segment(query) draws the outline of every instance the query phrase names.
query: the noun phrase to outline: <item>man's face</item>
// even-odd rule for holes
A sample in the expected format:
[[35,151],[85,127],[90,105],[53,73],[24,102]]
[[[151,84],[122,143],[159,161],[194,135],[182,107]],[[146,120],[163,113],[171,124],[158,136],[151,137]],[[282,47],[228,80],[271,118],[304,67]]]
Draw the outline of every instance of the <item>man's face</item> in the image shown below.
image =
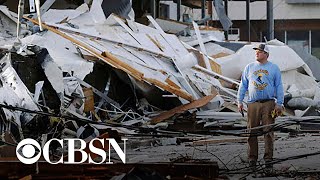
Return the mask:
[[267,60],[268,56],[269,55],[265,52],[260,50],[256,50],[256,59],[257,61],[262,62],[266,60]]

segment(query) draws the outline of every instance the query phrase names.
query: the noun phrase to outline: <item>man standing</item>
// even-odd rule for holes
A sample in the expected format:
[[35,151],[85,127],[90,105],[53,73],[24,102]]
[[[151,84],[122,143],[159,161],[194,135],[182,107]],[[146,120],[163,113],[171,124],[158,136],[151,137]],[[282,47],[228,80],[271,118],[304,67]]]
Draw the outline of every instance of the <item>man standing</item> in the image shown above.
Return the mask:
[[[268,61],[269,54],[269,50],[266,44],[261,44],[254,48],[256,55],[256,61],[247,65],[244,70],[241,79],[241,81],[237,97],[238,103],[238,110],[243,113],[243,100],[246,93],[248,90],[248,109],[247,113],[248,117],[248,121],[247,125],[248,129],[263,125],[273,124],[275,120],[272,114],[273,109],[278,114],[282,113],[284,99],[284,95],[280,69],[277,65]],[[256,130],[249,130],[250,134],[251,134],[248,139],[248,158],[250,167],[255,167],[258,157],[258,145],[257,136],[253,134],[259,132]],[[270,161],[272,161],[273,155],[273,132],[269,132],[271,127],[267,127],[262,130],[269,133],[264,134],[265,149],[264,158],[266,167],[272,169],[272,165],[270,165]]]

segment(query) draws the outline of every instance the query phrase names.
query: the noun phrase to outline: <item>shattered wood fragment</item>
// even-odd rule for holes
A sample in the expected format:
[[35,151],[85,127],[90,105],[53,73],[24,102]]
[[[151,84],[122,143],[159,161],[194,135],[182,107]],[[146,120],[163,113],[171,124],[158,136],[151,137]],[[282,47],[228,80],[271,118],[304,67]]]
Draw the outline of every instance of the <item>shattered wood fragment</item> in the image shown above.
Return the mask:
[[220,52],[220,53],[213,55],[212,58],[219,58],[231,55],[229,54],[224,52]]
[[212,70],[213,71],[219,74],[222,74],[221,70],[221,66],[215,62],[213,61],[209,61],[210,65],[210,66]]
[[194,101],[188,104],[182,105],[170,110],[159,115],[154,118],[150,121],[151,124],[155,124],[163,121],[175,115],[175,114],[182,113],[190,109],[202,107],[203,106],[210,102],[217,94],[218,93],[214,94],[213,94]]
[[89,61],[91,61],[95,62],[99,60],[100,59],[94,56],[88,55],[83,55],[83,58]]
[[160,43],[156,40],[152,38],[148,33],[147,36],[161,51],[165,51],[163,50],[164,46],[163,48]]
[[87,112],[94,111],[94,97],[92,88],[83,88],[83,91],[85,98],[84,112]]
[[169,78],[168,78],[164,81],[167,83],[171,86],[177,88],[177,89],[181,89],[180,86],[179,86],[175,83]]
[[200,53],[201,52],[195,49],[189,49],[188,48],[189,52],[195,53],[194,54],[197,58],[199,66],[204,67],[205,69],[206,66],[205,61],[203,55]]

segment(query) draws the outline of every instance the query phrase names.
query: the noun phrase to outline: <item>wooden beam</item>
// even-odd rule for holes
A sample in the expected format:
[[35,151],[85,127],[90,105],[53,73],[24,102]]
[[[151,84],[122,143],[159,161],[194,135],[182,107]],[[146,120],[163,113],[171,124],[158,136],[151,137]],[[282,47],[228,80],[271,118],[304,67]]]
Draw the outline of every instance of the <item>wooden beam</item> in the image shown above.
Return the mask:
[[153,118],[150,122],[151,124],[155,124],[163,121],[175,115],[175,114],[182,113],[190,109],[198,108],[203,106],[210,102],[217,94],[217,93],[210,95],[194,101],[190,103],[179,106],[174,108],[159,115]]
[[181,89],[181,87],[179,86],[169,78],[168,77],[165,81],[166,83],[173,87],[178,88],[176,89]]

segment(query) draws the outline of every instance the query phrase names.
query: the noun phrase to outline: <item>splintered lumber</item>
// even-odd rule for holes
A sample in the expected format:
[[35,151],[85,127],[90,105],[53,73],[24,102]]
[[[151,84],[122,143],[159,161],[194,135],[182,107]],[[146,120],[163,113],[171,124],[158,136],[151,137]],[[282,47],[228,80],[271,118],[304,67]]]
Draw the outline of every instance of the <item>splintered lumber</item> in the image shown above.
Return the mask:
[[175,115],[175,114],[182,113],[190,109],[198,108],[203,106],[210,102],[217,94],[217,93],[210,95],[194,101],[190,103],[179,106],[172,109],[163,113],[153,118],[150,122],[151,124],[155,124],[163,121]]
[[87,112],[94,111],[94,98],[93,89],[91,88],[83,88],[84,96],[85,94],[85,99],[84,112]]
[[[83,49],[92,55],[100,59],[104,62],[118,69],[122,70],[136,79],[140,81],[145,81],[161,88],[180,97],[189,101],[193,101],[194,100],[192,96],[188,93],[181,89],[179,89],[168,84],[167,84],[155,79],[144,77],[144,74],[137,70],[132,67],[124,62],[120,60],[109,52],[105,51],[101,53],[85,43],[75,39],[67,34],[60,31],[45,24],[40,22],[44,28],[49,30],[55,33],[72,42],[77,46]],[[26,19],[34,23],[35,24],[39,24],[39,22],[33,19],[27,17],[23,17]]]
[[[199,66],[203,67],[207,67],[206,66],[204,58],[205,55],[203,53],[196,49],[192,47],[187,47],[189,48],[188,51],[194,53],[195,56],[197,57]],[[221,71],[221,66],[217,63],[210,57],[208,57],[210,64],[210,66],[213,72],[220,74],[222,74]],[[182,44],[186,45],[188,44],[184,43]]]

